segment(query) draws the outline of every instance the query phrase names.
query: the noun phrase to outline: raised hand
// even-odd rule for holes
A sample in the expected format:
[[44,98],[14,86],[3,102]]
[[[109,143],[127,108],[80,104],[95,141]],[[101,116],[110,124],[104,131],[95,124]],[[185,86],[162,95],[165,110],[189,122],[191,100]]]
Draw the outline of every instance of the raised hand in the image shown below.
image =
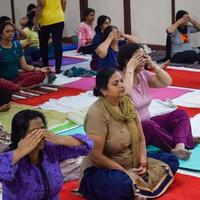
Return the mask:
[[138,66],[144,65],[145,63],[145,61],[143,55],[145,54],[141,53],[137,53],[139,54],[134,55],[129,61],[127,64],[128,67],[129,65],[133,67],[134,69],[134,70],[138,68]]
[[25,138],[21,139],[19,143],[18,142],[18,147],[17,149],[20,153],[22,156],[22,157],[28,154],[35,149],[40,142],[44,139],[44,134],[42,130],[43,129],[36,129],[32,131],[25,136]]
[[62,141],[61,138],[62,140],[61,136],[59,136],[50,132],[46,131],[48,130],[43,130],[44,139],[47,141],[48,141],[55,144],[62,144]]

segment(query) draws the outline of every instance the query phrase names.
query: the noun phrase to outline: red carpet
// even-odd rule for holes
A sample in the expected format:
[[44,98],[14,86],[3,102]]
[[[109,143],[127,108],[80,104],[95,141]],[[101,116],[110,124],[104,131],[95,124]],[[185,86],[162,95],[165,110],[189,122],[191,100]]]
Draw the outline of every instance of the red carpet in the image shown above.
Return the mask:
[[[171,186],[168,189],[161,197],[155,199],[160,200],[198,200],[200,197],[200,189],[199,191],[200,185],[200,178],[195,177],[187,175],[180,174],[178,173],[175,177],[175,179]],[[60,199],[63,200],[85,200],[85,198],[78,196],[72,193],[71,190],[78,188],[78,182],[76,181],[72,181],[64,184],[60,194]]]
[[177,174],[173,183],[163,196],[162,196],[156,199],[159,200],[196,200],[200,199],[200,189],[199,191],[200,185],[200,178],[195,177],[187,175],[179,174]]
[[196,89],[200,89],[200,72],[196,72],[190,71],[181,70],[171,69],[167,68],[166,70],[171,76],[173,80],[172,86],[186,87]]
[[40,96],[27,99],[17,100],[13,102],[29,105],[34,106],[36,106],[45,102],[52,98],[56,99],[66,96],[71,96],[78,95],[82,92],[84,91],[80,89],[70,88],[62,88],[57,91],[46,94]]
[[194,117],[195,115],[200,113],[200,108],[192,108],[188,107],[178,106],[178,109],[182,109],[186,111],[189,116],[190,117]]
[[78,181],[76,180],[77,181],[73,181],[67,182],[64,184],[62,189],[60,193],[60,199],[63,200],[87,200],[84,198],[76,195],[72,192],[71,191],[77,188],[78,188]]

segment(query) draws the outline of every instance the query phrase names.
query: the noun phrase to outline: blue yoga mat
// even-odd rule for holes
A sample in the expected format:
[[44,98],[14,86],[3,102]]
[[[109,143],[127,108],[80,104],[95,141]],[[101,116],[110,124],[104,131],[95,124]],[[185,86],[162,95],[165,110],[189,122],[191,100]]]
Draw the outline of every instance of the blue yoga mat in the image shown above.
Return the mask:
[[61,132],[61,133],[58,134],[60,135],[68,135],[81,134],[85,134],[85,132],[83,126],[78,126],[80,127],[73,128],[69,130]]
[[[75,64],[87,61],[86,59],[80,58],[66,57],[62,57],[62,66],[67,65]],[[49,65],[53,65],[54,67],[55,63],[55,59],[50,59],[49,61]]]
[[190,170],[200,171],[200,144],[198,145],[193,149],[189,151],[193,152],[192,153],[190,159],[186,161],[180,160],[179,159],[180,164],[180,168]]
[[[179,160],[180,165],[179,168],[187,170],[200,171],[200,144],[198,145],[193,149],[189,151],[192,152],[190,159],[185,161],[183,160]],[[147,151],[160,151],[160,149],[154,146],[150,145],[147,147]]]

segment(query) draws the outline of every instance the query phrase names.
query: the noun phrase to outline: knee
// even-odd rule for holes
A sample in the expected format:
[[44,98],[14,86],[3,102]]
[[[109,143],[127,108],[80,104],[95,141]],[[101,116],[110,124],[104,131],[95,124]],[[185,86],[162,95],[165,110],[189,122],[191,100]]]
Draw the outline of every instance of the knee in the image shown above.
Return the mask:
[[174,155],[170,153],[161,152],[163,153],[160,153],[160,156],[159,154],[157,159],[162,161],[166,163],[170,168],[173,174],[175,174],[177,171],[179,167],[179,161],[177,157],[177,156]]
[[181,109],[178,109],[174,111],[173,110],[174,116],[176,119],[180,119],[189,120],[189,117],[187,113],[185,113],[187,112]]

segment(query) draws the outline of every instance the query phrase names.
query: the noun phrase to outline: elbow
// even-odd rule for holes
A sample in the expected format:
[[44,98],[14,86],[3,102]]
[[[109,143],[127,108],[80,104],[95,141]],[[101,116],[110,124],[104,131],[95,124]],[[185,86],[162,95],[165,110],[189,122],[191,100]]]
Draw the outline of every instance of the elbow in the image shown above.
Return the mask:
[[172,78],[170,77],[168,85],[169,87],[172,83]]
[[169,76],[168,80],[165,82],[166,87],[171,85],[172,83],[172,78]]
[[96,54],[102,59],[106,57],[107,55],[107,51],[101,50],[96,50]]

